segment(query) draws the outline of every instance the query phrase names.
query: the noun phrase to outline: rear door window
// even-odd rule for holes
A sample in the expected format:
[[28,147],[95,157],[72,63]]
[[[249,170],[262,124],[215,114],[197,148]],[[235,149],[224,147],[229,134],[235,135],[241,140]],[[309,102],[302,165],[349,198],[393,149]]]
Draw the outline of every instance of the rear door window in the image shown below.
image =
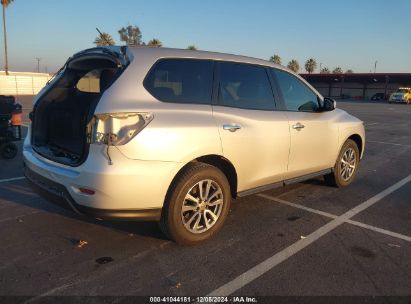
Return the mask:
[[204,104],[211,104],[213,76],[213,62],[209,60],[187,59],[163,59],[156,63],[147,76],[144,82],[145,88],[158,100],[166,102]]
[[275,102],[272,90],[268,76],[264,67],[256,66],[248,64],[231,63],[225,62],[220,64],[219,73],[219,93],[218,95],[219,103],[224,106],[234,107],[247,109],[266,110],[275,110]]

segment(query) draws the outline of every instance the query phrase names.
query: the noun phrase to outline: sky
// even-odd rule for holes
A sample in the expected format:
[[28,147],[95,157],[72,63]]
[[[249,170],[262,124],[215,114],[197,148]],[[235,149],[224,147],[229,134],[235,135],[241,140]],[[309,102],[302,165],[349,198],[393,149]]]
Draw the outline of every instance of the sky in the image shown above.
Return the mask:
[[[37,71],[37,62],[36,57],[41,58],[40,71],[55,72],[65,61],[72,54],[83,49],[92,47],[97,34],[96,27],[112,36],[118,44],[122,44],[117,32],[122,26],[135,25],[139,27],[146,42],[153,38],[159,38],[165,47],[185,48],[189,45],[194,45],[203,50],[245,55],[265,59],[274,54],[281,55],[283,64],[287,64],[291,59],[297,59],[302,67],[307,59],[312,57],[331,70],[338,66],[358,72],[374,71],[374,64],[377,60],[377,72],[411,72],[411,0],[405,0],[270,0],[161,0],[142,1],[136,0],[41,0],[15,0],[7,9],[6,14],[9,55],[9,69],[13,71]],[[3,32],[1,32],[0,70],[4,68],[4,55]]]

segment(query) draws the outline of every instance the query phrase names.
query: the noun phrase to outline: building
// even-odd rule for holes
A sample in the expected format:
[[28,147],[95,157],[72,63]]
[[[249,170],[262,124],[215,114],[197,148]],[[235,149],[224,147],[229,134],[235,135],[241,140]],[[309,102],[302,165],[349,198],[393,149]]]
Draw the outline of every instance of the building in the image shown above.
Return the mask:
[[349,98],[368,99],[377,93],[384,93],[386,96],[390,94],[400,87],[411,87],[411,73],[360,73],[338,74],[299,74],[304,78],[319,91],[322,95],[334,98]]

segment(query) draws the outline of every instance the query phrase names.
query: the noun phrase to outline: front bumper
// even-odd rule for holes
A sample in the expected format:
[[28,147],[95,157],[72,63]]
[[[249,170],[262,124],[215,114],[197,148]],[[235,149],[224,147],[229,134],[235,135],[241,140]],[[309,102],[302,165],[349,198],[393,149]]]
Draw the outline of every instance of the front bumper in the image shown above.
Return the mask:
[[392,103],[407,103],[407,100],[405,99],[390,99],[389,102]]

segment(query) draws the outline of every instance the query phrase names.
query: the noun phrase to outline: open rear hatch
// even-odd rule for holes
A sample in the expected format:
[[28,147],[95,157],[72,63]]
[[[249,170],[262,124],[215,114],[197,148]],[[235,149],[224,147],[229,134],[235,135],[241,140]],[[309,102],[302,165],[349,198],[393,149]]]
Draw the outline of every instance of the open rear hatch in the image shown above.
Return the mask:
[[31,140],[33,149],[41,155],[51,160],[71,166],[78,166],[87,158],[88,150],[87,126],[92,119],[96,107],[103,93],[119,76],[125,69],[129,63],[126,54],[126,47],[101,47],[83,51],[70,58],[56,76],[40,94],[34,107],[32,118],[32,136]]

